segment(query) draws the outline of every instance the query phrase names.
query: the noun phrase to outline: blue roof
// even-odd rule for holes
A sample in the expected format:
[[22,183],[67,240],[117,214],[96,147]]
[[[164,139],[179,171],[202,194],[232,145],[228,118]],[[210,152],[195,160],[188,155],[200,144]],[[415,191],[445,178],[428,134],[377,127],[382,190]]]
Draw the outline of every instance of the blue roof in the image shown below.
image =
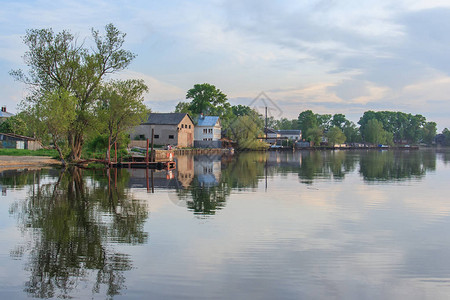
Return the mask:
[[208,126],[213,127],[218,122],[219,118],[218,116],[206,116],[202,117],[199,117],[197,126]]
[[0,117],[9,117],[14,116],[14,114],[7,112],[0,111]]

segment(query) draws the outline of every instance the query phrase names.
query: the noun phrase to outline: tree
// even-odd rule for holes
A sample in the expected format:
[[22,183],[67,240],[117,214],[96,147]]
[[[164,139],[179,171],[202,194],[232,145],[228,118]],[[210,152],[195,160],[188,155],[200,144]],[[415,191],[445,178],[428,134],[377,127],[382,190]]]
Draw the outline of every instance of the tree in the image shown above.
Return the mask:
[[426,144],[431,144],[436,136],[437,130],[437,124],[434,122],[428,122],[423,126],[422,133],[422,138],[423,142],[428,143]]
[[345,123],[345,125],[343,127],[343,131],[346,137],[346,141],[351,143],[360,142],[362,141],[362,138],[359,129],[356,125],[356,124],[352,122],[347,120]]
[[319,146],[322,140],[323,134],[323,129],[322,129],[318,127],[314,127],[312,128],[311,128],[306,131],[307,140],[308,140],[314,143],[315,146]]
[[252,115],[256,112],[253,109],[248,106],[242,105],[238,104],[240,105],[235,105],[231,106],[231,108],[232,112],[235,117],[247,115]]
[[[100,35],[99,31],[92,29],[93,45],[78,45],[75,36],[68,31],[64,31],[55,34],[51,29],[34,29],[28,30],[24,38],[24,42],[28,49],[23,58],[29,69],[27,76],[22,70],[14,70],[9,73],[18,80],[28,84],[32,89],[32,95],[22,102],[23,108],[30,109],[41,106],[41,101],[45,101],[48,94],[64,94],[75,100],[75,104],[72,108],[72,113],[75,117],[70,124],[66,135],[67,143],[70,150],[68,157],[72,162],[80,159],[82,147],[89,130],[93,130],[93,126],[97,119],[94,108],[106,76],[124,69],[130,64],[135,55],[123,49],[125,34],[121,32],[112,24],[107,24],[105,28],[105,36]],[[51,111],[40,110],[40,116],[52,115]],[[55,97],[61,101],[65,101],[67,97]],[[58,103],[62,107],[66,106],[62,103]]]
[[22,116],[18,114],[19,115],[12,116],[8,118],[4,121],[0,123],[0,132],[5,133],[12,133],[20,135],[26,135],[28,130],[27,125]]
[[139,125],[145,119],[148,114],[148,111],[144,103],[143,93],[148,92],[148,88],[145,84],[143,80],[126,80],[124,81],[111,81],[104,86],[98,103],[97,112],[102,126],[101,133],[106,133],[111,146],[118,141],[119,136],[123,134],[135,126]]
[[55,90],[57,91],[44,93],[38,101],[39,105],[29,107],[28,113],[35,121],[35,129],[38,136],[51,136],[51,141],[58,153],[61,161],[64,165],[66,164],[65,157],[69,149],[66,141],[66,137],[76,117],[75,108],[77,100],[68,91],[62,90]]
[[383,129],[382,123],[375,119],[373,119],[368,121],[366,126],[365,131],[364,137],[367,142],[374,144],[392,144],[392,141],[393,135]]
[[264,142],[260,141],[258,138],[263,136],[262,126],[261,122],[255,121],[255,119],[250,116],[239,116],[231,125],[230,132],[231,130],[231,138],[235,140],[237,144],[239,150],[254,150],[265,149],[268,145]]
[[335,126],[331,128],[330,128],[327,133],[328,143],[332,145],[333,146],[337,144],[341,144],[345,142],[346,141],[346,137],[342,130],[339,128]]
[[190,110],[190,103],[188,102],[180,102],[176,105],[175,112],[176,113],[187,113],[192,116],[193,116],[192,112]]
[[444,138],[443,145],[448,146],[450,146],[450,130],[448,128],[444,128],[444,131],[443,129],[442,134]]
[[312,112],[310,109],[299,114],[298,119],[298,123],[299,127],[302,132],[303,133],[307,133],[308,129],[314,128],[318,126],[317,115]]
[[327,132],[331,125],[332,116],[330,114],[326,114],[320,115],[321,114],[316,114],[316,117],[319,128],[320,126],[325,132],[326,130]]
[[344,114],[334,114],[331,121],[331,125],[336,127],[342,130],[343,130],[346,123],[349,122],[346,118]]
[[194,116],[202,113],[206,115],[212,115],[219,116],[223,120],[228,120],[232,115],[232,111],[231,106],[228,102],[227,96],[219,89],[218,89],[213,85],[206,83],[201,84],[195,84],[193,88],[189,90],[186,95],[186,99],[190,99],[191,100],[189,104],[188,109]]
[[384,130],[392,134],[394,139],[400,142],[405,140],[411,143],[416,143],[420,138],[422,133],[422,129],[426,122],[426,118],[421,115],[416,115],[408,114],[401,112],[381,111],[377,112],[371,111],[366,111],[359,121],[361,133],[364,133],[366,129],[366,126],[370,120],[375,119],[381,123]]
[[290,120],[286,118],[281,118],[281,119],[276,121],[276,125],[275,128],[281,130],[293,130],[298,129],[298,120],[295,119],[291,120]]

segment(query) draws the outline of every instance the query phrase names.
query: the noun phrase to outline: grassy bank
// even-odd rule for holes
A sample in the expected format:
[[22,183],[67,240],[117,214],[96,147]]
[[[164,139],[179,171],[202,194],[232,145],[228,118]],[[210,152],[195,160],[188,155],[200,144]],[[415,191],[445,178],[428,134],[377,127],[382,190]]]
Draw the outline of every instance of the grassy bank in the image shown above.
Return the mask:
[[59,158],[57,151],[53,149],[45,149],[35,150],[15,149],[0,149],[0,155],[15,156],[49,156],[53,158]]

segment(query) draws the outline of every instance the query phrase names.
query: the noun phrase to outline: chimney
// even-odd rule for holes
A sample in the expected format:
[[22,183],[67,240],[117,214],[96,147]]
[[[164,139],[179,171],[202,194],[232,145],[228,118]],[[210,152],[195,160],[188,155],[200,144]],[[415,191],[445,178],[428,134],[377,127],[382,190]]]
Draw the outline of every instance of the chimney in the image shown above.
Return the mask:
[[6,112],[6,106],[2,106],[1,109],[2,112]]

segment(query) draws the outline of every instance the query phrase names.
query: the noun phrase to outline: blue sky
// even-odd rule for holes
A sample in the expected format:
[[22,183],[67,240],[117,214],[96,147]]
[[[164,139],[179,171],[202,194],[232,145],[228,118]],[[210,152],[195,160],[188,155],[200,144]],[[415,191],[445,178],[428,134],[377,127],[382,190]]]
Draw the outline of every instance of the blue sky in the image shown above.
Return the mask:
[[213,84],[227,94],[231,103],[249,105],[260,92],[265,92],[281,110],[283,117],[296,118],[301,111],[310,109],[317,113],[343,113],[356,122],[365,110],[390,110],[424,114],[428,121],[437,121],[439,131],[450,125],[450,0],[411,1],[407,0],[345,1],[329,0],[307,1],[239,1],[235,0],[211,1],[47,1],[10,1],[0,0],[0,79],[1,103],[14,113],[17,109],[17,105],[26,93],[26,88],[8,75],[10,69],[24,68],[22,56],[26,50],[21,38],[29,28],[53,28],[55,32],[67,28],[83,39],[90,36],[90,27],[102,30],[105,24],[112,23],[127,34],[125,47],[138,55],[126,72],[119,74],[123,78],[143,78],[151,88],[145,102],[153,111],[170,112],[194,84],[207,82]]

